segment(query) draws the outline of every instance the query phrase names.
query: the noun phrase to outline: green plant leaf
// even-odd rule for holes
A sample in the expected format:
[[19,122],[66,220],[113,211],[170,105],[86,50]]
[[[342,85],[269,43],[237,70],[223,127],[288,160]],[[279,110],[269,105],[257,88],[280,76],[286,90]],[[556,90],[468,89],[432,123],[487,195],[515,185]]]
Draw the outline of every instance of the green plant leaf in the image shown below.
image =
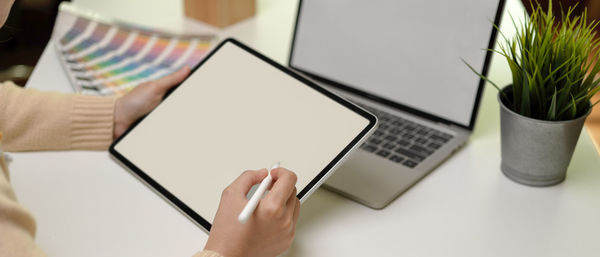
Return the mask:
[[500,88],[500,87],[495,84],[495,83],[485,76],[481,74],[477,71],[469,64],[462,58],[461,57],[462,62],[466,64],[468,67],[470,69],[475,73],[481,78],[488,82],[496,88],[500,93],[503,97],[503,98],[507,99],[506,95],[505,94]]
[[577,105],[575,100],[572,96],[572,106],[571,110],[572,110],[570,117],[571,119],[577,117]]
[[529,90],[529,85],[530,77],[524,70],[523,72],[524,82],[522,92],[520,110],[517,112],[523,115],[529,117],[531,113],[530,105]]
[[[500,50],[488,50],[505,58],[512,74],[512,96],[510,100],[503,94],[504,99],[508,101],[510,108],[516,112],[531,118],[553,120],[563,120],[573,118],[590,108],[590,100],[596,93],[600,92],[600,79],[594,79],[596,75],[600,73],[600,61],[594,62],[588,60],[600,60],[600,38],[595,31],[600,25],[600,21],[587,21],[587,10],[580,16],[574,15],[574,7],[569,8],[560,12],[561,17],[557,18],[550,7],[546,13],[537,2],[532,2],[533,13],[521,23],[517,23],[511,14],[511,21],[517,32],[513,38],[508,38],[502,33],[502,40],[498,44]],[[497,84],[482,76],[470,66],[471,70],[495,87],[500,90]]]
[[555,120],[556,118],[556,96],[557,94],[555,89],[554,95],[553,93],[552,99],[549,110],[547,115],[547,119],[550,120]]

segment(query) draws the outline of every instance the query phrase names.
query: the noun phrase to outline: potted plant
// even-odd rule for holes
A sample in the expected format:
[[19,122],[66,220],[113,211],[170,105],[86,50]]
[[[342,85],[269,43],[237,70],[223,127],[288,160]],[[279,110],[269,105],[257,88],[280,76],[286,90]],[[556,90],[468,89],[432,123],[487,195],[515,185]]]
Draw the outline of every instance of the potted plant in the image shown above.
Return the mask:
[[501,115],[501,169],[506,176],[513,180],[523,184],[535,186],[549,186],[562,182],[566,176],[566,172],[585,119],[591,111],[593,105],[590,100],[594,94],[600,91],[600,79],[594,80],[600,69],[600,44],[600,40],[594,31],[599,22],[588,22],[586,10],[579,16],[573,15],[573,7],[562,13],[562,21],[558,22],[552,12],[551,0],[547,13],[540,6],[532,7],[533,13],[520,25],[512,21],[518,32],[512,39],[504,37],[504,42],[500,44],[500,51],[490,50],[506,58],[512,74],[512,84],[501,89],[496,84],[480,74],[467,64],[477,74],[499,90],[498,97]]

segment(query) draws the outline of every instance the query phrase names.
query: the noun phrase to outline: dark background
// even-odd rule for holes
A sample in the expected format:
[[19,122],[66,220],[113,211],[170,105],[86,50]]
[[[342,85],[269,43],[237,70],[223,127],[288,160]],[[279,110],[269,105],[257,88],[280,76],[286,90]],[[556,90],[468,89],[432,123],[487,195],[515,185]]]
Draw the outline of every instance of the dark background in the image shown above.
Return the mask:
[[12,8],[6,23],[0,30],[0,82],[7,80],[11,80],[20,85],[24,86],[28,76],[40,57],[50,37],[58,10],[59,0],[16,0]]

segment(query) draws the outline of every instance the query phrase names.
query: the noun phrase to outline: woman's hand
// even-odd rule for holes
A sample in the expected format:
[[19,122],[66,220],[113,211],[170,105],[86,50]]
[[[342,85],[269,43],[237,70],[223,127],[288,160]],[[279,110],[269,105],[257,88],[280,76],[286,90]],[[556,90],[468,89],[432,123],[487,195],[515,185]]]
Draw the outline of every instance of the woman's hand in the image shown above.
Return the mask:
[[114,118],[113,135],[113,139],[117,138],[134,122],[154,109],[161,101],[168,90],[181,82],[188,76],[190,69],[186,66],[176,72],[160,79],[144,83],[137,86],[130,92],[116,100]]
[[300,206],[295,186],[297,179],[296,175],[292,172],[283,168],[272,169],[271,175],[274,181],[271,189],[259,203],[253,214],[244,225],[236,219],[248,201],[246,196],[253,185],[258,184],[267,176],[267,170],[249,171],[245,172],[223,191],[219,208],[216,215],[205,250],[214,251],[226,257],[239,257],[243,256],[256,257],[263,257],[276,256],[282,253],[290,247],[295,234],[295,229],[298,218]]

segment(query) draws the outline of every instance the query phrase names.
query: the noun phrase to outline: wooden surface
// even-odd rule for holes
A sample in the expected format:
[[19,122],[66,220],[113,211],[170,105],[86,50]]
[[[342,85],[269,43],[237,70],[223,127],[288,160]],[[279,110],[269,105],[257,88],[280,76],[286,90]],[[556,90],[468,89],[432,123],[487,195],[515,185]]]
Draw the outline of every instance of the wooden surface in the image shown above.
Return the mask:
[[185,16],[196,19],[221,28],[235,23],[242,20],[250,17],[255,14],[255,0],[185,0],[184,3]]

